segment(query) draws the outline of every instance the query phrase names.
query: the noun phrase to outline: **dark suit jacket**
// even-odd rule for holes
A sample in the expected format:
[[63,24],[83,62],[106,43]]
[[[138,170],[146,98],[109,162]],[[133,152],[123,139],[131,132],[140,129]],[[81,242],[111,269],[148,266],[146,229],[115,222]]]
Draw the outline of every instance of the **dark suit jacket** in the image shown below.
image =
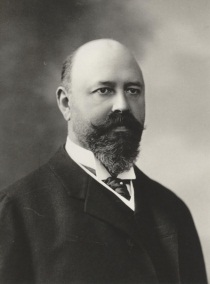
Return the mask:
[[171,192],[159,184],[150,179],[135,167],[137,178],[134,183],[136,206],[135,213],[113,194],[85,172],[74,162],[70,159],[62,147],[48,163],[2,192],[0,196],[1,203],[0,210],[0,283],[56,283],[60,284],[71,283],[207,283],[202,253],[197,233],[190,214],[184,203]]

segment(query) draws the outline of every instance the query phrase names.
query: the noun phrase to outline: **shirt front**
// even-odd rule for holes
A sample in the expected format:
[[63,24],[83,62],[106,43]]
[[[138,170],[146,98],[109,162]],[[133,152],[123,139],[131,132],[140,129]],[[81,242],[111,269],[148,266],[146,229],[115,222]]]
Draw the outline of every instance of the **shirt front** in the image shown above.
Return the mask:
[[[121,195],[116,192],[112,189],[105,183],[102,181],[107,179],[110,175],[109,173],[100,161],[96,158],[92,152],[78,145],[73,142],[67,137],[66,143],[65,147],[68,154],[80,167],[92,177],[100,183],[114,194],[123,202],[130,208],[134,211],[135,209],[134,191],[133,184],[132,180],[136,179],[135,173],[133,167],[128,171],[121,173],[116,178],[130,180],[130,184],[126,185],[128,190],[131,197],[129,201]],[[86,168],[91,168],[95,170],[96,174],[95,176],[91,171],[90,171]]]

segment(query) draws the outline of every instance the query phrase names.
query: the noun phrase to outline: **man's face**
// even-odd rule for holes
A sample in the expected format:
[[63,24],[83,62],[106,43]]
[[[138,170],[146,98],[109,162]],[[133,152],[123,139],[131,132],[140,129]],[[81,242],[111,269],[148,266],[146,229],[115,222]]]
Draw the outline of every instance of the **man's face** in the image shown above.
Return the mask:
[[[98,51],[81,54],[76,57],[72,72],[71,89],[71,93],[69,98],[69,102],[71,111],[71,118],[69,122],[69,135],[72,140],[78,144],[94,152],[95,146],[91,145],[100,141],[100,135],[103,135],[103,144],[105,148],[108,143],[116,143],[122,139],[123,143],[130,147],[131,140],[138,138],[135,144],[135,148],[138,147],[141,135],[145,117],[145,109],[144,84],[141,72],[136,62],[130,54],[123,49],[107,49]],[[113,113],[122,112],[123,117],[125,112],[125,118],[117,118],[117,122],[106,129],[106,124],[109,124],[109,118],[111,119]],[[124,145],[121,152],[127,152],[124,154],[129,155],[129,150]],[[103,146],[99,145],[97,152],[103,152]],[[102,132],[99,131],[102,124],[104,126]],[[105,155],[112,154],[109,150]],[[140,124],[140,129],[138,131],[138,121]],[[114,145],[119,148],[119,145]]]

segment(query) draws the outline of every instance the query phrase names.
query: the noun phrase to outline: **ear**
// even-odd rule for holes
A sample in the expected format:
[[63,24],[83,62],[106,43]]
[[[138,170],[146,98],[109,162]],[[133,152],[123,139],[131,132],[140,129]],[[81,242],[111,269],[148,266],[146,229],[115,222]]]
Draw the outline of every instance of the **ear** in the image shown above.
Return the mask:
[[68,93],[64,87],[60,86],[59,86],[56,92],[56,94],[58,106],[66,121],[69,121],[71,117],[71,112],[70,108],[69,99]]

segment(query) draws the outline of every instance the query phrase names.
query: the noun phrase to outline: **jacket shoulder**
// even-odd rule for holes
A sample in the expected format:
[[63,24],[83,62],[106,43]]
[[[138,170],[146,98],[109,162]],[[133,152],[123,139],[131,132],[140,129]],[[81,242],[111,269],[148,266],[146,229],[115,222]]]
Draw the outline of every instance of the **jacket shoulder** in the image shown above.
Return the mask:
[[9,198],[10,199],[15,199],[21,197],[27,196],[36,192],[41,189],[47,188],[46,187],[48,183],[49,185],[49,181],[53,178],[53,174],[50,169],[47,163],[30,173],[24,177],[15,182],[9,186],[0,191],[0,200],[5,197]]
[[171,190],[167,188],[158,182],[152,179],[145,174],[139,169],[136,170],[137,178],[143,181],[143,188],[144,186],[143,194],[145,199],[148,200],[149,206],[154,209],[156,209],[163,212],[163,211],[176,218],[183,218],[183,216],[190,217],[191,219],[191,215],[189,210],[188,207],[183,200],[179,197]]
[[[142,185],[143,196],[139,195],[146,203],[145,207],[147,207],[150,214],[150,219],[146,219],[146,221],[153,221],[157,232],[166,240],[173,233],[176,237],[179,250],[179,266],[182,283],[207,283],[205,267],[201,246],[197,231],[190,211],[185,203],[173,192],[159,183],[151,179],[138,169],[136,172],[138,180],[143,180],[138,184]],[[146,222],[147,226],[150,226],[151,222]]]

